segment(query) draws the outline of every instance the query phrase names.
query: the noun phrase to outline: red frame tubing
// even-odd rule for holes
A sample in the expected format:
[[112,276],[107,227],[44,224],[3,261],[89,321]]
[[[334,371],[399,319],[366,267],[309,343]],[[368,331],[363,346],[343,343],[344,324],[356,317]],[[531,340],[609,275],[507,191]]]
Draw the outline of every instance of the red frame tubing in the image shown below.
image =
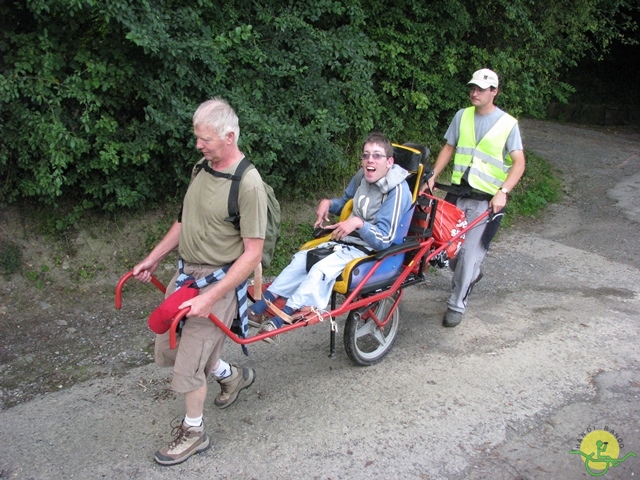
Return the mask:
[[[125,283],[133,276],[133,272],[129,271],[121,277],[118,283],[116,288],[115,299],[115,305],[116,309],[120,309],[122,302],[122,290]],[[165,286],[153,276],[151,278],[152,283],[164,294],[166,290]]]
[[404,290],[400,290],[397,297],[394,302],[392,307],[387,314],[386,318],[382,321],[380,321],[371,307],[361,314],[361,316],[364,320],[368,319],[372,319],[377,326],[382,330],[390,320],[394,312],[402,298]]
[[[477,225],[487,217],[491,210],[487,210],[447,242],[431,252],[429,250],[434,242],[432,237],[421,242],[417,247],[413,245],[408,247],[406,252],[418,249],[417,253],[409,264],[401,266],[402,271],[390,287],[376,294],[356,300],[363,288],[382,263],[382,261],[376,262],[357,287],[352,291],[338,308],[329,312],[325,312],[320,316],[315,314],[290,325],[286,325],[274,331],[255,335],[248,338],[240,338],[235,334],[214,315],[210,314],[208,318],[230,338],[238,344],[245,345],[259,341],[302,327],[318,323],[329,317],[338,317],[354,309],[365,306],[383,299],[399,291],[398,297],[384,322],[380,323],[374,314],[370,316],[380,328],[387,323],[402,297],[401,285],[412,272],[417,273],[420,260],[428,253],[425,261],[428,261],[446,248],[461,236]],[[178,312],[173,319],[169,330],[170,334],[170,348],[175,349],[177,344],[176,331],[179,323],[191,309],[185,308]],[[115,298],[116,308],[121,309],[122,287],[134,275],[131,271],[122,276],[117,285]],[[151,281],[164,294],[167,290],[153,275]],[[402,249],[396,253],[402,253]]]

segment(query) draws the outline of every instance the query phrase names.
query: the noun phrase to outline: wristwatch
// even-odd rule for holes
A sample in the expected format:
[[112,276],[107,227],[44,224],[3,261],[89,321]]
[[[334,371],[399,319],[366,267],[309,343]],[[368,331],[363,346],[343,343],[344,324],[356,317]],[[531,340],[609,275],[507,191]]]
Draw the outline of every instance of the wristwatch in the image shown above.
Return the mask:
[[501,189],[500,187],[500,191],[505,194],[508,194],[509,192],[510,191],[505,188],[503,186]]

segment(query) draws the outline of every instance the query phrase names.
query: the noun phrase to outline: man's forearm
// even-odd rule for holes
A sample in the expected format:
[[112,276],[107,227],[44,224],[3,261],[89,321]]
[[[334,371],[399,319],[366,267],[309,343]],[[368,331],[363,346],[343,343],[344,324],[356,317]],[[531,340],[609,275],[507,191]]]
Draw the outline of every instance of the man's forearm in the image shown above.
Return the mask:
[[503,184],[503,188],[511,192],[519,182],[521,178],[524,173],[526,167],[526,163],[523,150],[518,150],[510,153],[513,162],[511,167]]

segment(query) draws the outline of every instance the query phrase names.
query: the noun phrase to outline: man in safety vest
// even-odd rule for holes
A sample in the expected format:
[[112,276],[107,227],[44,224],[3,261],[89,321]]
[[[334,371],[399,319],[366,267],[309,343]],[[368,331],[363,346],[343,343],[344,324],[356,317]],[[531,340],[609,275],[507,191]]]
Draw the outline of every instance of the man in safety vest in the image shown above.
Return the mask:
[[[453,157],[454,161],[451,182],[456,192],[449,192],[445,200],[455,203],[458,208],[464,211],[468,222],[472,221],[488,209],[492,209],[494,215],[502,212],[506,204],[509,192],[516,186],[525,171],[525,159],[522,142],[517,120],[496,106],[494,102],[498,93],[499,80],[496,73],[488,69],[482,69],[475,72],[469,82],[471,106],[456,113],[445,135],[446,143],[439,154],[433,168],[434,174],[428,181],[429,188],[433,190],[435,180]],[[461,322],[472,287],[482,278],[481,265],[491,241],[499,226],[501,215],[497,215],[491,222],[481,224],[466,233],[463,245],[456,258],[449,263],[453,270],[452,289],[443,323],[444,327],[455,327]]]

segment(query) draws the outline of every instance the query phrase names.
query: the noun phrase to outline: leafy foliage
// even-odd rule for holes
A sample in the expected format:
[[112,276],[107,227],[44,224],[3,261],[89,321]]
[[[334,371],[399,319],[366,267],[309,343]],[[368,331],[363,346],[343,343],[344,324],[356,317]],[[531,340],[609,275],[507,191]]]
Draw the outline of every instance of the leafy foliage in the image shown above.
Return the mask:
[[12,274],[21,271],[23,266],[23,261],[22,252],[19,245],[9,240],[2,240],[0,243],[0,273],[7,278]]
[[3,133],[0,148],[0,204],[27,197],[55,207],[61,198],[74,199],[76,219],[82,210],[130,208],[183,195],[192,163],[197,159],[190,127],[192,113],[200,102],[217,94],[229,100],[239,113],[242,128],[241,147],[281,196],[294,196],[331,187],[350,173],[362,137],[373,128],[382,130],[395,140],[437,144],[453,112],[466,104],[465,83],[473,70],[489,65],[502,77],[501,105],[512,114],[541,115],[548,99],[565,99],[572,87],[559,81],[560,75],[587,54],[599,55],[615,41],[631,41],[638,6],[631,0],[581,0],[574,2],[519,0],[366,1],[300,0],[259,1],[179,0],[10,0],[0,5],[0,127]]
[[444,128],[456,110],[465,106],[466,84],[473,71],[486,67],[493,68],[501,78],[499,105],[514,116],[527,115],[541,117],[550,99],[564,101],[573,90],[571,86],[560,81],[561,75],[586,54],[600,55],[615,41],[635,42],[629,35],[637,29],[632,17],[639,12],[638,3],[614,0],[583,0],[572,2],[521,0],[494,0],[481,2],[465,0],[437,0],[433,2],[416,1],[376,2],[367,23],[372,27],[368,31],[378,44],[380,60],[376,77],[376,92],[380,97],[386,119],[383,130],[415,140],[430,139],[430,146],[440,141]]
[[506,209],[507,214],[504,218],[508,224],[512,219],[524,216],[534,216],[541,211],[548,205],[558,201],[561,190],[561,177],[557,171],[545,160],[532,152],[526,151],[527,167],[525,172],[521,180],[513,191],[510,200],[507,204]]
[[285,267],[289,264],[294,253],[298,251],[303,244],[313,238],[313,228],[310,224],[302,223],[297,223],[292,219],[283,219],[281,227],[281,235],[277,244],[273,261],[269,268],[264,273],[269,276],[275,276]]

